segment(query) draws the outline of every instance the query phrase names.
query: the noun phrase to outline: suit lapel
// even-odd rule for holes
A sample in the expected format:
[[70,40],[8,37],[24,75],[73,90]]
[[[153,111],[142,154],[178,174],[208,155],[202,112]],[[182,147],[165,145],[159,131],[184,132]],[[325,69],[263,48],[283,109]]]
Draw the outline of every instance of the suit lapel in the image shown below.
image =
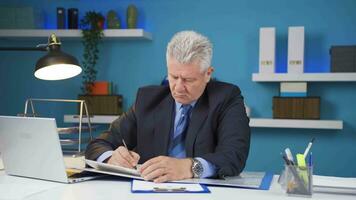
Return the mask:
[[205,121],[208,114],[208,101],[207,97],[203,94],[204,95],[200,98],[195,106],[192,111],[192,114],[187,132],[185,144],[186,144],[186,153],[187,157],[193,157],[193,149],[196,138],[199,131],[204,122]]
[[157,107],[155,117],[154,142],[154,153],[157,155],[167,155],[168,149],[168,145],[170,137],[170,133],[172,124],[173,109],[174,101],[171,95],[168,95]]

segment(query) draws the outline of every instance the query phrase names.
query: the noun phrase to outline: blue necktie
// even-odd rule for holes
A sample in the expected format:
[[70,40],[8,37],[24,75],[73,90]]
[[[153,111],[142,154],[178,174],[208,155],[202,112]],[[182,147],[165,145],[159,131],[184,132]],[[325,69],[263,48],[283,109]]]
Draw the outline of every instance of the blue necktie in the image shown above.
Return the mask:
[[189,123],[190,113],[192,106],[188,104],[189,105],[182,105],[182,111],[177,124],[175,128],[175,131],[171,140],[170,145],[169,152],[169,156],[179,158],[184,158],[186,153],[185,152],[185,133],[187,129]]

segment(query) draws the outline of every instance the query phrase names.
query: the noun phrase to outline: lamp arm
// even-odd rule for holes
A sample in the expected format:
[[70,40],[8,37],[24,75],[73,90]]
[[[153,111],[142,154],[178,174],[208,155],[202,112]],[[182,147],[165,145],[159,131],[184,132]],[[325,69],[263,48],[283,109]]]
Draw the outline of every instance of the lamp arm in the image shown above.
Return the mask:
[[0,51],[47,51],[47,46],[38,46],[36,47],[0,47]]

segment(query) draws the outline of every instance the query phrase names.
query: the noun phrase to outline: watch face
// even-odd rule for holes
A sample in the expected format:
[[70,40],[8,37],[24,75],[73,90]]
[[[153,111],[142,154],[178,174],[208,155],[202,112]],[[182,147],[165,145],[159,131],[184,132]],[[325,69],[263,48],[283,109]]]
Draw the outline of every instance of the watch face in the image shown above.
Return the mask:
[[203,167],[200,161],[196,159],[193,160],[193,165],[192,170],[195,178],[200,178],[203,172]]

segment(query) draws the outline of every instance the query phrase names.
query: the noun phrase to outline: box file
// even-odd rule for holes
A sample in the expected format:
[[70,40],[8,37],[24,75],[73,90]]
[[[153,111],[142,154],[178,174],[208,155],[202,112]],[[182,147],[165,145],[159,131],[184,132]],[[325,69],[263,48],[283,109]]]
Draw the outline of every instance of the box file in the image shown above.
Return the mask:
[[288,32],[288,73],[300,74],[304,72],[304,28],[305,27],[302,26],[298,27],[289,27]]
[[260,27],[259,46],[259,73],[274,73],[275,71],[275,59],[276,41],[275,43],[276,37],[276,32],[275,27],[262,27],[261,29]]

